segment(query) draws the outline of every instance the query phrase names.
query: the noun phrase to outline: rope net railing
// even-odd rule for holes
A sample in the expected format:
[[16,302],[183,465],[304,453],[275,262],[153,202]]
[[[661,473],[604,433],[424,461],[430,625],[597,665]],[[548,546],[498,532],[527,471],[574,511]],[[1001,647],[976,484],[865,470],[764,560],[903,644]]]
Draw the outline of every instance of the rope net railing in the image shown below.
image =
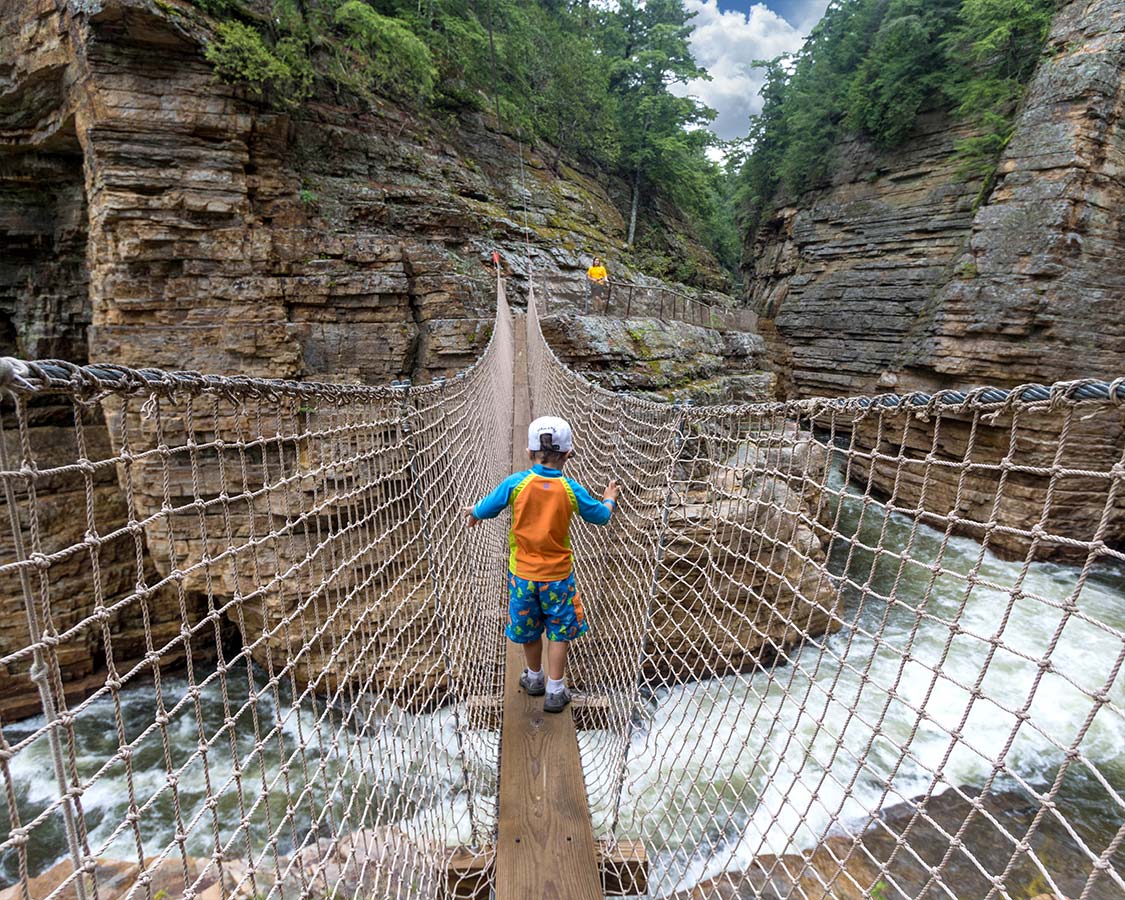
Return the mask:
[[533,301],[527,326],[533,415],[550,412],[570,419],[579,452],[567,468],[594,491],[613,475],[623,483],[619,519],[610,529],[581,529],[575,536],[576,570],[593,628],[572,650],[572,677],[581,690],[608,698],[607,728],[578,735],[596,835],[605,841],[643,840],[649,857],[648,897],[711,898],[1125,898],[1125,678],[1125,383],[1078,382],[1059,386],[722,407],[656,404],[603,390],[562,364],[542,338]]
[[[1125,383],[1080,382],[1043,388],[714,407],[654,403],[601,389],[563,364],[543,339],[534,297],[525,322],[532,414],[562,414],[574,425],[578,453],[566,469],[594,492],[613,476],[622,486],[620,509],[609,528],[574,527],[576,569],[592,631],[572,646],[569,677],[587,702],[578,739],[594,831],[606,851],[633,840],[646,847],[648,898],[1125,899],[1125,553]],[[495,331],[480,362],[456,378],[416,387],[311,384],[54,363],[0,365],[0,583],[0,779],[0,900],[487,897],[494,885],[500,731],[491,715],[502,693],[505,517],[466,530],[457,513],[509,474],[512,455],[513,325],[500,283]]]
[[502,291],[489,348],[473,368],[448,381],[385,387],[284,382],[53,363],[5,365],[5,399],[0,411],[0,471],[6,508],[0,529],[0,580],[5,614],[0,635],[0,821],[0,876],[14,898],[112,898],[435,897],[442,894],[451,847],[489,845],[496,825],[499,734],[468,728],[466,698],[500,691],[502,636],[498,605],[504,584],[498,522],[468,532],[452,513],[509,473],[512,389],[512,323]]

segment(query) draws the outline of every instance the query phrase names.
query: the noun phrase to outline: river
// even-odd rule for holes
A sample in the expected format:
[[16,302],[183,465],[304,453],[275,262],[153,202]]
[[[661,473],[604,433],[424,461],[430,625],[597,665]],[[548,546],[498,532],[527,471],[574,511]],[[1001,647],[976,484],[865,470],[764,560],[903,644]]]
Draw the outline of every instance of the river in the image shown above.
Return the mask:
[[[808,641],[786,664],[757,674],[659,690],[651,700],[646,730],[635,735],[622,805],[624,835],[645,835],[655,853],[654,897],[728,870],[744,870],[756,856],[812,848],[828,835],[861,833],[874,812],[924,794],[937,776],[936,794],[951,787],[981,788],[993,773],[993,759],[1006,744],[1063,617],[1063,604],[1073,599],[1076,612],[1068,617],[1049,656],[1054,668],[1042,677],[991,790],[1025,793],[1048,786],[1093,707],[1088,693],[1105,688],[1110,702],[1099,710],[1079,744],[1080,758],[1068,769],[1056,807],[1097,855],[1125,823],[1125,809],[1117,796],[1125,793],[1125,674],[1112,675],[1125,649],[1125,566],[1098,564],[1076,594],[1081,568],[1047,562],[1034,562],[1020,581],[1023,563],[999,559],[971,538],[953,537],[942,554],[942,532],[920,525],[911,539],[912,520],[852,494],[845,499],[838,529],[850,539],[833,546],[828,568],[844,585],[844,628],[829,637]],[[906,564],[874,548],[908,549]],[[972,686],[979,680],[982,697],[969,707]],[[934,577],[931,567],[939,557],[943,574]],[[970,585],[964,576],[976,569],[978,581]],[[843,484],[838,469],[831,486]]]
[[[650,847],[652,896],[660,896],[726,870],[744,869],[756,856],[812,848],[828,835],[860,833],[875,811],[917,797],[937,781],[937,790],[979,788],[990,778],[997,749],[1012,741],[993,789],[1029,794],[1049,784],[1091,711],[1090,692],[1106,689],[1109,701],[1092,720],[1056,801],[1058,810],[1097,854],[1125,822],[1118,794],[1125,788],[1125,678],[1108,679],[1120,659],[1125,631],[1125,567],[1098,565],[1076,595],[1079,567],[1043,562],[1024,567],[985,553],[969,538],[950,539],[935,577],[931,567],[942,553],[942,534],[903,517],[850,496],[845,502],[839,531],[858,540],[834,546],[829,569],[845,586],[844,629],[795,650],[789,663],[755,674],[657,690],[649,697],[642,728],[633,736],[622,798],[621,835],[645,837]],[[181,816],[189,825],[188,854],[210,856],[214,829],[227,841],[243,813],[232,779],[236,754],[241,761],[242,798],[269,797],[248,813],[253,846],[275,831],[279,851],[288,852],[323,811],[326,798],[348,796],[363,770],[388,754],[400,761],[435,759],[425,772],[400,765],[401,779],[428,777],[427,792],[464,829],[465,813],[453,720],[449,710],[417,716],[396,712],[396,736],[360,744],[305,708],[295,711],[285,690],[262,692],[263,672],[243,666],[228,673],[225,693],[235,711],[245,703],[252,680],[259,695],[202,761],[188,765],[177,784]],[[167,747],[154,727],[152,682],[121,691],[121,713],[128,739],[141,738],[131,764],[138,797],[157,797],[142,814],[144,854],[157,853],[175,837],[176,815],[166,773],[195,754],[199,726],[188,702],[169,722]],[[99,774],[81,798],[91,846],[112,857],[136,859],[135,837],[120,826],[129,804],[125,764],[119,757],[112,699],[94,703],[76,723],[75,763],[84,780]],[[22,748],[9,763],[10,788],[25,824],[58,795],[44,739]],[[61,816],[37,826],[27,850],[33,875],[66,855]],[[401,782],[364,785],[364,797],[416,825],[427,813],[413,804]],[[223,691],[213,678],[201,694],[204,733],[213,734],[224,725]],[[1012,733],[1042,659],[1055,638],[1051,670],[1043,674],[1023,725]],[[3,725],[10,746],[42,727],[41,718]],[[161,681],[166,705],[172,707],[189,689],[183,677]],[[18,879],[18,858],[11,849],[0,857],[0,880],[7,885]],[[291,820],[283,821],[286,778],[293,793],[309,785]],[[254,742],[253,717],[276,726],[274,737],[259,749]],[[207,780],[227,787],[213,817],[206,807]],[[581,740],[584,758],[600,753],[600,738],[590,733]],[[909,548],[907,563],[874,549],[883,548]],[[961,721],[977,681],[982,696]],[[0,810],[0,834],[10,829],[7,806]],[[605,826],[610,809],[595,810],[595,826]],[[1068,599],[1074,610],[1057,636]],[[963,576],[976,569],[979,577],[970,585]]]

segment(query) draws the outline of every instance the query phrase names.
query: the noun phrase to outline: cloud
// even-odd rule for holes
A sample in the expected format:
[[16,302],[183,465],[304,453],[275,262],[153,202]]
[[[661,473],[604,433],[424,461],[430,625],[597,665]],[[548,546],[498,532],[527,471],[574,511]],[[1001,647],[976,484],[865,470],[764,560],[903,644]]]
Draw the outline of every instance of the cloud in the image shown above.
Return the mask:
[[717,0],[685,0],[685,8],[696,13],[691,44],[697,62],[708,70],[712,80],[696,80],[676,88],[676,93],[695,96],[719,113],[710,128],[722,139],[742,138],[748,133],[748,118],[760,111],[762,100],[758,93],[764,81],[764,71],[750,66],[754,60],[764,60],[799,49],[807,33],[823,13],[828,0],[803,0],[798,28],[761,3],[751,6],[747,13],[732,10],[724,12],[719,8]]

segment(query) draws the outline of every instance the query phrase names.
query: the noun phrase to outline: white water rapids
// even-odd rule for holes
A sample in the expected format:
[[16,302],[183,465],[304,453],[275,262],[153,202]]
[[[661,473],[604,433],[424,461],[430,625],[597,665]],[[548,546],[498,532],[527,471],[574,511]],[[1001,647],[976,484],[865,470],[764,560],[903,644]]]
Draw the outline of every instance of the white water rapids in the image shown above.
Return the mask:
[[[872,552],[833,548],[832,574],[871,589],[846,591],[845,628],[828,638],[810,641],[792,656],[792,663],[746,676],[659,690],[651,699],[645,729],[633,737],[622,801],[621,836],[645,836],[652,859],[652,895],[657,897],[724,870],[745,868],[756,855],[813,847],[827,834],[859,831],[877,810],[920,795],[931,786],[981,787],[993,772],[992,758],[1008,741],[1061,621],[1068,616],[1028,710],[1029,718],[1016,732],[995,789],[1040,789],[1049,782],[1092,711],[1089,693],[1105,689],[1109,702],[1093,717],[1057,803],[1099,852],[1125,820],[1118,794],[1125,786],[1125,676],[1111,678],[1125,647],[1125,569],[1097,567],[1075,597],[1078,567],[1047,563],[1032,564],[1013,603],[1010,593],[1023,565],[984,554],[976,585],[959,578],[976,567],[981,545],[967,538],[952,538],[940,563],[944,572],[929,586],[943,535],[919,526],[904,565],[886,555],[874,566]],[[242,774],[244,797],[258,796],[265,776],[270,800],[251,814],[254,842],[277,829],[286,803],[282,767],[294,793],[305,781],[297,746],[305,742],[312,786],[278,843],[282,852],[299,842],[329,793],[347,797],[352,752],[317,751],[313,714],[265,693],[255,707],[261,722],[282,722],[280,734]],[[81,798],[91,845],[111,857],[136,859],[134,837],[118,828],[128,809],[128,785],[118,748],[110,700],[93,705],[76,723],[75,762],[84,781],[105,768]],[[450,711],[400,718],[413,724],[405,735],[363,747],[369,761],[387,753],[405,761],[436,753],[438,778],[427,788],[461,824],[465,820],[456,738]],[[140,798],[158,795],[143,817],[144,854],[159,853],[174,837],[176,825],[162,742],[152,731],[133,758],[133,784]],[[45,739],[17,752],[8,765],[10,789],[25,823],[58,795]],[[196,764],[181,776],[178,787],[182,816],[191,824],[187,852],[207,857],[212,849],[203,767]],[[230,783],[235,752],[244,759],[253,747],[248,716],[208,758],[212,788]],[[36,830],[27,858],[33,876],[66,854],[60,816]],[[848,499],[840,530],[875,546],[886,512]],[[122,710],[130,740],[152,725],[152,684],[125,689]],[[173,762],[179,764],[197,750],[198,724],[190,704],[169,724]],[[207,734],[224,722],[222,695],[214,681],[202,694]],[[912,522],[895,514],[887,525],[883,547],[906,548]],[[219,820],[233,829],[241,813],[236,790],[221,797]],[[237,710],[249,692],[245,673],[228,678],[227,694]],[[9,745],[43,725],[40,719],[3,725]],[[404,783],[367,786],[375,800],[395,798],[401,812]],[[0,857],[0,882],[18,880],[17,855],[11,850]],[[168,706],[186,692],[184,679],[163,679]],[[599,737],[588,733],[582,740],[583,756],[599,753]],[[962,724],[972,687],[979,679],[981,695]],[[0,801],[0,835],[10,828],[7,806]],[[604,825],[609,810],[599,810],[594,825]],[[421,802],[407,816],[426,817]],[[884,602],[896,580],[895,603]]]

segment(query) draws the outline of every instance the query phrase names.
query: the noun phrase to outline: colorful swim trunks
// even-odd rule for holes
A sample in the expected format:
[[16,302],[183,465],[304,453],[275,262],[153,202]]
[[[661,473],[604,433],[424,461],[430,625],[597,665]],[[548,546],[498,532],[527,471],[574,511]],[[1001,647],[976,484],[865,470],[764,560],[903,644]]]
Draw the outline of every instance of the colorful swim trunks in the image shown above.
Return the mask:
[[588,628],[576,586],[573,571],[566,579],[549,582],[523,580],[509,571],[509,617],[505,632],[508,638],[517,643],[529,643],[539,639],[544,630],[551,641],[570,641],[586,633]]

